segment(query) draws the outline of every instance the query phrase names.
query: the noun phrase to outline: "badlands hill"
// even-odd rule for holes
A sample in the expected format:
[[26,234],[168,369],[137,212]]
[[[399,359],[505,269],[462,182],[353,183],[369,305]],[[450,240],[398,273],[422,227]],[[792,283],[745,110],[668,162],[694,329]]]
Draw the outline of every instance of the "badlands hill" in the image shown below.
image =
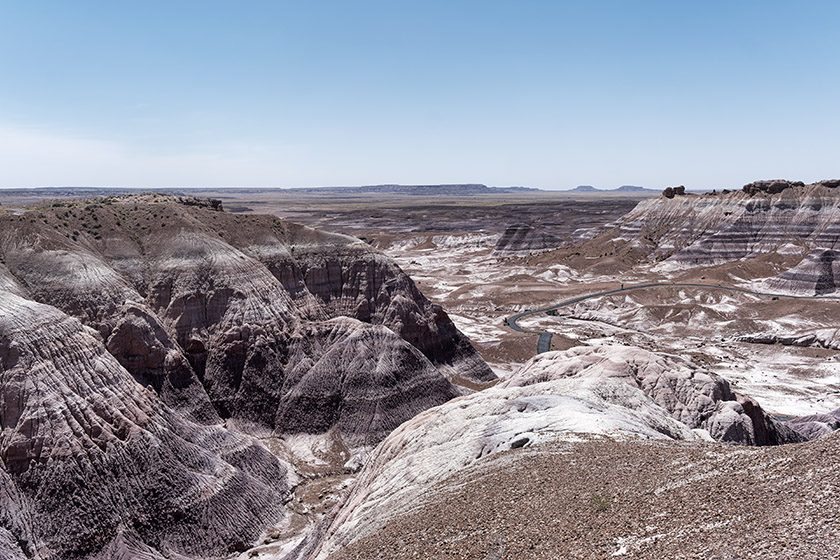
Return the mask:
[[665,262],[667,267],[658,271],[716,266],[757,258],[757,270],[744,270],[746,277],[753,279],[768,271],[781,276],[761,286],[791,293],[811,295],[831,293],[836,290],[833,273],[833,252],[840,244],[840,180],[826,180],[811,184],[781,180],[752,182],[738,190],[713,191],[702,194],[687,194],[683,188],[667,189],[660,196],[639,202],[633,210],[581,242],[571,239],[555,253],[544,256],[543,262],[562,261],[574,267],[592,269],[598,272],[625,270],[639,264]]
[[641,203],[617,223],[617,241],[628,241],[631,247],[645,252],[650,258],[691,265],[716,264],[755,256],[773,251],[791,251],[820,248],[833,249],[840,241],[840,227],[837,220],[840,215],[840,180],[828,180],[808,185],[798,182],[776,180],[750,183],[738,191],[711,192],[702,195],[662,196]]
[[[268,217],[225,214],[218,201],[148,195],[46,204],[22,215],[0,215],[0,497],[0,547],[3,557],[67,558],[89,556],[220,556],[245,548],[267,528],[288,526],[290,490],[300,482],[296,471],[257,440],[269,436],[321,437],[343,450],[345,460],[365,452],[405,420],[468,391],[455,383],[476,386],[496,378],[441,308],[429,302],[393,262],[355,238],[328,234]],[[295,448],[279,454],[294,458]]]

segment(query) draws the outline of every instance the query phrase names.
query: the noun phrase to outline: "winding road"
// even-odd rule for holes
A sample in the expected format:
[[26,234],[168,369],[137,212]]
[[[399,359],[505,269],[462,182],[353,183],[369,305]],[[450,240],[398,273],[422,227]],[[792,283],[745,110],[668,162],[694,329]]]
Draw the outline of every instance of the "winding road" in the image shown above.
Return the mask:
[[728,287],[715,284],[689,283],[647,283],[594,293],[573,298],[547,307],[521,312],[510,317],[505,320],[505,325],[518,332],[537,335],[539,336],[537,344],[537,354],[549,351],[551,346],[552,333],[524,329],[518,325],[517,321],[525,317],[558,309],[586,300],[612,294],[636,290],[663,287],[682,287],[701,288],[723,290],[767,297],[828,301],[840,301],[840,297],[832,296],[802,296],[783,294],[759,292],[737,287]]

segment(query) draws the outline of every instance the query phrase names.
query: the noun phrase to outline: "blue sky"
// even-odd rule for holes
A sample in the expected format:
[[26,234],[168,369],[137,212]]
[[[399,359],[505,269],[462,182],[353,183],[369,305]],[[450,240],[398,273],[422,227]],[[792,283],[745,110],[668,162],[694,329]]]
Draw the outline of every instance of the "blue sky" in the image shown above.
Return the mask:
[[477,182],[562,189],[586,183],[608,189],[627,183],[655,187],[683,184],[691,188],[734,187],[755,179],[783,177],[808,181],[840,176],[840,39],[840,2],[652,1],[340,1],[275,2],[235,1],[0,1],[0,187],[56,185],[165,186],[292,186]]

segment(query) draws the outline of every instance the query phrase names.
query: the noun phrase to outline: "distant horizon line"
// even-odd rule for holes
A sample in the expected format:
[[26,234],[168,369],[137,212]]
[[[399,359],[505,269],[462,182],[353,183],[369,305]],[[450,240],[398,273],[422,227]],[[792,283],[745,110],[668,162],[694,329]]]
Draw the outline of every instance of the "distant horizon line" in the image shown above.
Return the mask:
[[[272,186],[260,185],[211,185],[189,186],[181,185],[147,186],[95,185],[70,185],[8,186],[0,186],[0,190],[6,191],[17,190],[21,191],[50,190],[155,190],[180,189],[191,190],[208,190],[212,189],[227,190],[299,190],[322,189],[350,189],[388,187],[485,187],[489,189],[512,189],[528,191],[557,192],[573,192],[581,187],[591,187],[594,191],[608,192],[622,189],[631,190],[627,188],[661,191],[662,188],[624,184],[613,188],[595,187],[591,185],[577,185],[573,187],[557,188],[533,187],[518,185],[489,185],[482,183],[378,183],[376,184],[341,185]],[[689,188],[695,191],[710,191],[715,188]],[[583,188],[579,192],[586,192]]]
[[[257,185],[212,185],[190,186],[177,185],[157,186],[80,185],[42,186],[0,187],[0,191],[21,191],[100,190],[148,190],[152,191],[171,190],[290,190],[346,189],[386,188],[391,187],[399,188],[446,187],[475,187],[491,189],[550,192],[575,192],[579,194],[589,192],[610,192],[623,191],[628,192],[653,191],[658,192],[669,186],[676,187],[676,184],[663,187],[649,187],[630,184],[625,184],[612,188],[597,187],[587,184],[582,184],[572,187],[558,188],[531,187],[520,185],[491,185],[475,182],[463,183],[385,183],[350,185],[273,186]],[[733,186],[701,187],[685,187],[688,192],[709,192],[720,189],[736,190],[744,185]],[[756,181],[770,180],[774,181],[787,179],[760,179]]]

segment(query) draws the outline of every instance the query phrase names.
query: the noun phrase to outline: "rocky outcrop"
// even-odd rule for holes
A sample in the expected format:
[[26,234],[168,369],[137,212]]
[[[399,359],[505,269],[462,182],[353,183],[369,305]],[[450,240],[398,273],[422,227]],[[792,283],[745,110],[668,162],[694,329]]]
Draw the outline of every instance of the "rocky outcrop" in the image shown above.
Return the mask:
[[204,198],[192,196],[176,196],[175,199],[178,203],[190,206],[196,206],[211,209],[215,211],[222,211],[224,210],[221,199]]
[[685,265],[711,265],[755,256],[777,250],[792,243],[808,249],[836,249],[840,244],[840,194],[835,187],[838,181],[827,180],[809,185],[784,181],[768,181],[752,183],[740,191],[718,194],[675,196],[671,198],[664,196],[642,202],[616,223],[616,227],[598,238],[599,243],[607,240],[624,241],[653,260],[664,260]]
[[688,361],[676,356],[651,352],[637,347],[610,345],[606,346],[580,346],[567,351],[539,354],[503,383],[505,387],[525,386],[555,379],[574,378],[616,379],[638,388],[676,419],[691,428],[705,429],[715,440],[750,445],[773,445],[803,441],[804,437],[767,415],[753,399],[733,392],[726,380],[711,372],[703,370]]
[[796,266],[777,275],[763,282],[768,290],[776,290],[789,293],[808,295],[817,295],[830,294],[836,292],[840,283],[840,251],[827,249],[818,249],[811,252]]
[[283,505],[295,480],[289,468],[255,440],[215,426],[202,425],[184,419],[160,401],[153,390],[141,386],[107,351],[96,333],[53,307],[29,301],[11,293],[0,293],[0,497],[4,506],[0,512],[0,527],[26,556],[69,558],[98,552],[125,530],[136,534],[145,547],[180,554],[216,557],[235,551],[256,538],[266,525],[283,522],[286,515]]
[[499,239],[495,245],[494,252],[499,254],[508,253],[525,253],[537,251],[542,251],[559,247],[567,243],[567,241],[543,229],[527,224],[515,224],[508,227]]
[[667,187],[662,191],[662,195],[666,198],[674,198],[674,196],[685,196],[685,187],[681,185],[677,187]]
[[781,179],[769,180],[756,181],[743,186],[742,191],[751,196],[761,193],[772,194],[777,194],[789,188],[804,187],[804,183],[800,181],[791,181]]

